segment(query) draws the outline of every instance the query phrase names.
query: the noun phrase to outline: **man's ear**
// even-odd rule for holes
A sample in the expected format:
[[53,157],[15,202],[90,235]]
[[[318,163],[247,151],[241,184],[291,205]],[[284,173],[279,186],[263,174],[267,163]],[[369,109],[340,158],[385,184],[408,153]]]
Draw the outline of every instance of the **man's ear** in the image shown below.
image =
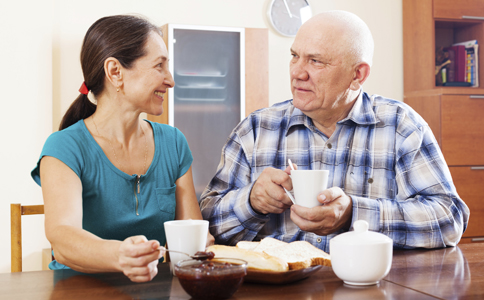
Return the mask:
[[353,80],[351,83],[350,88],[353,90],[359,90],[370,74],[370,66],[365,62],[360,62],[355,66],[354,71],[354,75]]
[[122,68],[120,63],[116,58],[110,57],[105,60],[104,65],[104,69],[106,77],[107,80],[112,84],[114,88],[120,88],[123,84],[123,75]]

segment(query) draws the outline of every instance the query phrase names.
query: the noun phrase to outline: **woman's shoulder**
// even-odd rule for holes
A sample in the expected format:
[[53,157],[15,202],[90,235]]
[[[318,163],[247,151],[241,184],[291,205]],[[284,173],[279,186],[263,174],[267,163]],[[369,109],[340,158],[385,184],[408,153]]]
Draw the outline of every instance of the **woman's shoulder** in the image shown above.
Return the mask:
[[164,139],[178,139],[181,137],[185,138],[184,137],[183,133],[177,128],[170,125],[164,124],[159,123],[147,120],[145,120],[149,123],[150,123],[153,129],[155,137],[157,136],[157,135],[162,137]]
[[85,144],[86,136],[85,132],[87,129],[84,124],[83,120],[81,120],[76,123],[62,130],[54,132],[47,138],[46,144],[64,145],[73,143],[78,144]]

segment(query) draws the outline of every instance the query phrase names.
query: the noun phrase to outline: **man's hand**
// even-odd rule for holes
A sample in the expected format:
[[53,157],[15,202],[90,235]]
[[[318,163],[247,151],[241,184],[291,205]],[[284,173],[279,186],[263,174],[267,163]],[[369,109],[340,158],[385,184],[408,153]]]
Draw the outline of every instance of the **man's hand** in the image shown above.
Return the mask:
[[291,218],[296,225],[303,231],[312,232],[319,235],[327,235],[337,231],[342,228],[349,229],[351,225],[352,217],[352,199],[344,193],[339,187],[333,187],[320,193],[317,200],[324,205],[311,208],[304,207],[297,205],[293,205],[291,208]]
[[274,213],[279,214],[283,212],[292,205],[292,202],[284,191],[283,187],[288,190],[292,190],[292,182],[289,176],[290,172],[290,168],[288,166],[284,171],[269,167],[264,170],[254,184],[250,194],[250,203],[253,209],[258,212],[264,214]]

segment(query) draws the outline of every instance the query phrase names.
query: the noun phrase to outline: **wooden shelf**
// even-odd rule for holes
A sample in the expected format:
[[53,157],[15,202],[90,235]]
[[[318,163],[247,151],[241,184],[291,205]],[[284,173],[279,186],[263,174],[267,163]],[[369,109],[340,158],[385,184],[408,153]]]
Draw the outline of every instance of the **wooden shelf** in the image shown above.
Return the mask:
[[[471,210],[471,216],[468,228],[464,235],[463,243],[471,241],[471,237],[481,239],[484,235],[484,202],[480,199],[484,191],[483,185],[484,171],[471,166],[484,166],[484,98],[480,98],[484,93],[484,24],[484,0],[404,0],[402,3],[403,19],[404,67],[404,101],[411,106],[426,120],[433,132],[441,148],[448,165],[458,193]],[[438,47],[444,47],[469,40],[477,40],[479,44],[479,87],[455,87],[435,86],[435,52]]]

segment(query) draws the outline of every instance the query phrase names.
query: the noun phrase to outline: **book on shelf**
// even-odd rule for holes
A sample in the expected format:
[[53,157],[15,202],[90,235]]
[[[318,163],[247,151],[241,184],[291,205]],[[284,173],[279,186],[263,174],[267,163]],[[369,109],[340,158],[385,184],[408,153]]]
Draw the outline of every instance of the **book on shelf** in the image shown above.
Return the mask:
[[466,60],[467,62],[466,47],[463,45],[453,45],[444,49],[445,52],[446,50],[449,54],[449,59],[451,60],[451,64],[449,64],[449,73],[447,78],[447,82],[466,82]]
[[478,40],[470,40],[468,41],[453,44],[452,47],[457,46],[461,46],[465,47],[465,52],[466,57],[464,66],[465,70],[465,82],[469,82],[472,87],[479,87],[479,78],[478,73],[479,75],[478,65],[479,67],[478,60]]

